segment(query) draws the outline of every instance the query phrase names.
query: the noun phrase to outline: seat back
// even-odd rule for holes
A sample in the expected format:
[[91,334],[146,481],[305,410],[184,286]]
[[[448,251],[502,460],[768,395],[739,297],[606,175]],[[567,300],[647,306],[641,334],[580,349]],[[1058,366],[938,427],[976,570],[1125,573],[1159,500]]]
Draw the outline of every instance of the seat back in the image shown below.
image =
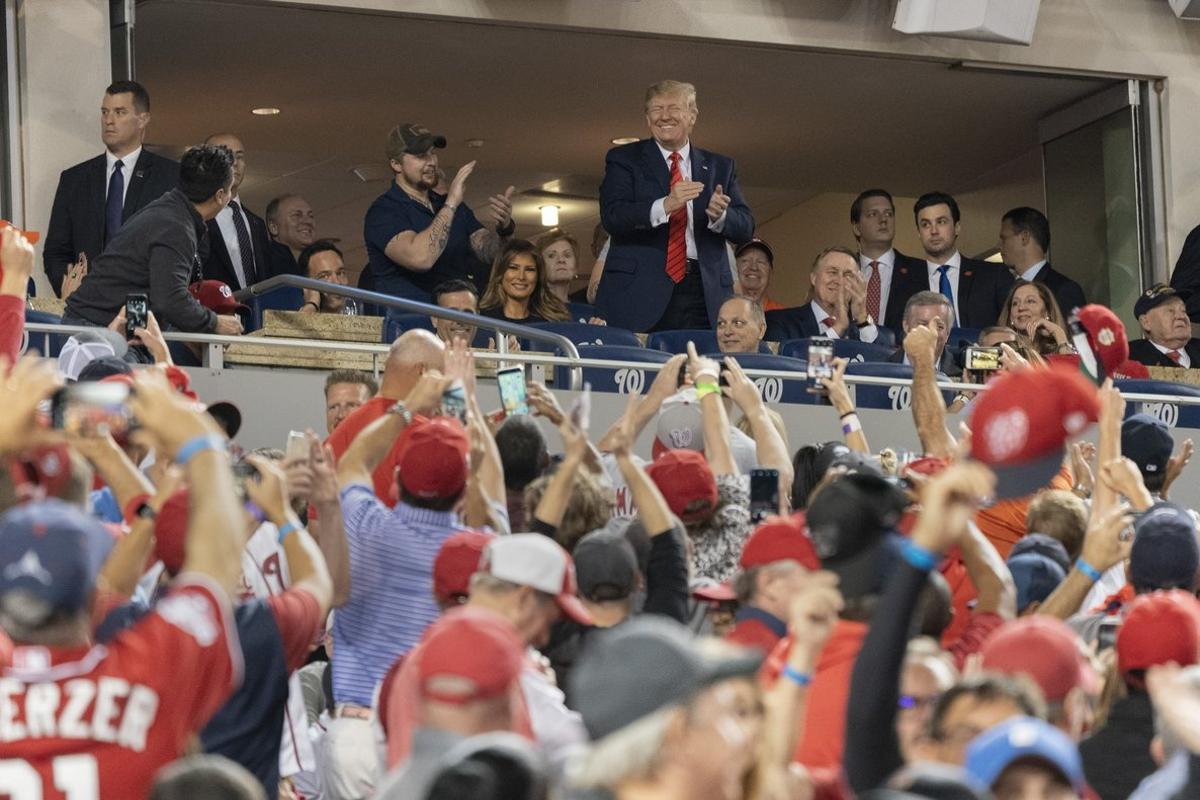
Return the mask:
[[256,330],[262,327],[262,320],[264,312],[268,310],[295,311],[301,308],[304,302],[303,291],[299,287],[284,286],[269,291],[251,299],[249,303],[252,330]]
[[384,322],[382,336],[383,343],[390,344],[404,332],[414,329],[424,329],[432,332],[436,332],[432,320],[428,315],[413,313],[398,313],[386,315]]
[[[895,350],[884,345],[840,338],[833,341],[834,356],[841,358],[845,358],[852,362],[887,362]],[[784,341],[780,345],[780,355],[806,360],[811,339],[804,338]]]
[[663,351],[671,354],[686,353],[688,341],[694,342],[698,352],[718,352],[720,348],[715,334],[712,330],[702,329],[678,330],[660,331],[649,334],[646,347]]
[[[793,372],[796,376],[794,380],[777,377],[757,377],[752,379],[768,405],[772,403],[807,404],[823,404],[823,396],[817,393],[808,391],[810,385],[807,379],[807,363],[800,359],[771,354],[728,354],[733,358],[745,369],[755,369]],[[720,362],[726,354],[714,353],[707,356]]]
[[[903,410],[909,409],[912,404],[912,385],[898,385],[878,386],[858,384],[854,386],[856,408]],[[853,362],[848,365],[847,374],[854,375],[912,380],[912,366],[900,363]],[[948,405],[953,397],[953,392],[946,391],[942,395]]]
[[[1200,406],[1181,405],[1176,403],[1138,401],[1127,403],[1126,417],[1135,413],[1144,412],[1157,418],[1169,427],[1180,426],[1190,428],[1200,427]],[[1168,395],[1181,395],[1191,397],[1200,397],[1200,388],[1190,385],[1158,380],[1119,380],[1114,382],[1114,386],[1124,393],[1134,393]]]
[[566,304],[572,321],[584,324],[588,324],[590,319],[597,316],[593,305],[585,303],[569,302]]
[[[584,324],[573,322],[538,322],[529,326],[565,336],[575,345],[601,345],[631,347],[641,347],[641,342],[635,334],[625,329],[599,325]],[[523,349],[542,351],[551,351],[559,349],[550,343],[521,338]]]
[[[582,371],[582,381],[591,384],[592,391],[622,394],[628,394],[634,391],[644,393],[652,381],[655,373],[632,367],[626,367],[618,369],[585,367]],[[582,344],[578,346],[580,358],[607,359],[642,362],[650,364],[662,364],[669,360],[669,355],[659,350],[627,346]],[[561,366],[555,368],[555,387],[568,387],[570,383],[569,367]]]

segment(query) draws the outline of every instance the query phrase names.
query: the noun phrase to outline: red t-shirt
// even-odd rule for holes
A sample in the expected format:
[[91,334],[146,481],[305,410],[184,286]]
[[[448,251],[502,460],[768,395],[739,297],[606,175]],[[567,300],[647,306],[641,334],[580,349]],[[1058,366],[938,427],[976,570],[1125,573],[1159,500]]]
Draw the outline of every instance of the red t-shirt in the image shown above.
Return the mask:
[[[362,405],[340,423],[326,441],[331,448],[336,459],[340,460],[358,434],[373,422],[381,417],[395,404],[395,400],[377,395]],[[373,472],[373,485],[376,496],[389,507],[394,507],[399,501],[398,490],[396,486],[396,473],[400,457],[398,436],[387,454]],[[414,421],[424,419],[418,415],[413,416]]]
[[[2,295],[0,299],[0,355],[6,356],[11,364],[17,360],[22,343],[25,327],[25,303],[21,298],[9,295]],[[40,344],[37,349],[42,349]]]
[[303,666],[323,626],[323,620],[318,602],[309,591],[302,587],[293,587],[266,599],[280,633],[287,667],[289,673]]
[[242,668],[240,648],[229,603],[223,592],[202,576],[186,576],[178,580],[153,611],[107,644],[69,648],[16,646],[10,664],[0,670],[0,793],[16,800],[33,797],[60,800],[77,797],[146,797],[158,769],[179,757],[188,743],[240,683]]
[[734,626],[724,637],[726,641],[741,646],[755,649],[760,651],[765,655],[771,653],[781,638],[762,621],[755,619],[744,619],[737,622]]

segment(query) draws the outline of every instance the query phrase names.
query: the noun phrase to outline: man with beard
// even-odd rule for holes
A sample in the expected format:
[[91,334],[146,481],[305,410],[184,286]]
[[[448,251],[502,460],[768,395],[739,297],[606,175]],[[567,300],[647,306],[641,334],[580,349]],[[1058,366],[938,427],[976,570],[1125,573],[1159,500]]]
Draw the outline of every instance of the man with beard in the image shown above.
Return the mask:
[[386,150],[395,183],[369,207],[364,224],[364,236],[377,291],[425,302],[433,302],[431,292],[438,284],[451,279],[467,280],[481,294],[489,274],[491,262],[499,252],[503,241],[511,237],[516,227],[512,219],[512,187],[488,199],[495,229],[484,228],[463,200],[466,181],[477,164],[474,160],[460,168],[443,196],[434,190],[438,183],[438,157],[434,150],[445,148],[447,139],[411,122],[397,126],[389,133]]

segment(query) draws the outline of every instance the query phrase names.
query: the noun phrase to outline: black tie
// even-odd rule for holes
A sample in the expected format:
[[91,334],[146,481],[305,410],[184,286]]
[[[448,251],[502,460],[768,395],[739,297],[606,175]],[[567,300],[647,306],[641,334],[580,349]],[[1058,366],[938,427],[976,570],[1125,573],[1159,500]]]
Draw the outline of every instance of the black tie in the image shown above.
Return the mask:
[[119,159],[114,162],[114,168],[109,183],[106,199],[105,214],[106,218],[105,239],[106,245],[118,231],[122,224],[125,179],[122,172],[123,162]]
[[256,282],[254,263],[254,254],[249,234],[242,216],[238,201],[230,200],[229,205],[233,213],[233,219],[242,263],[245,282],[243,288]]

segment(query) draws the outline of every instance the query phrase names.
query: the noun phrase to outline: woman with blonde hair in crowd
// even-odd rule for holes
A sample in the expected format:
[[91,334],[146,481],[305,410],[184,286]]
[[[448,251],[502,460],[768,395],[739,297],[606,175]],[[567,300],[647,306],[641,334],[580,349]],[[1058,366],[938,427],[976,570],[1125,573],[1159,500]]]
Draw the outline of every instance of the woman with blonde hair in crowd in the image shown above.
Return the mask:
[[[573,293],[570,291],[572,283],[578,276],[579,251],[577,240],[570,234],[559,228],[553,228],[536,241],[544,266],[543,279],[549,292],[558,297],[565,305],[571,303],[588,304],[588,291],[585,287]],[[597,317],[579,317],[572,315],[574,321],[591,324],[604,324],[603,320]]]

